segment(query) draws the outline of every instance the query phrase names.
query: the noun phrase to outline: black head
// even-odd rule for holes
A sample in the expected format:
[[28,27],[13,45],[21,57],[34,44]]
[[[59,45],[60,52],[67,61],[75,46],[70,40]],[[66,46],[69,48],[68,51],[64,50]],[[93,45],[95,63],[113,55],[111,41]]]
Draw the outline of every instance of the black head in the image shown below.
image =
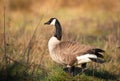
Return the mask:
[[61,26],[59,22],[56,18],[50,18],[50,20],[43,24],[48,25],[54,25],[56,29],[56,31],[54,35],[58,40],[61,40],[62,34],[62,30]]
[[55,25],[57,20],[56,18],[49,18],[51,19],[43,24],[47,25]]

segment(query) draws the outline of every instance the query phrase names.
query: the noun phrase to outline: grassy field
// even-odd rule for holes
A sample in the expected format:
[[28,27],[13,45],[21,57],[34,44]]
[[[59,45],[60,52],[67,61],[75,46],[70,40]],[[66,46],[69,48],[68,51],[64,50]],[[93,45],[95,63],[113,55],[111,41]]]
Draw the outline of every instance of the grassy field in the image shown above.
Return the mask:
[[[96,0],[84,0],[78,1],[80,0],[76,0],[76,2],[71,2],[70,0],[66,0],[66,2],[63,1],[65,0],[57,0],[59,1],[54,0],[49,2],[40,0],[39,1],[29,0],[23,1],[25,0],[1,0],[0,3],[0,39],[0,81],[120,81],[120,4],[119,6],[120,2],[119,0],[112,2],[112,0],[108,1],[100,0],[96,2]],[[45,22],[51,18],[51,17],[55,17],[59,19],[61,23],[63,30],[63,41],[68,40],[76,41],[80,43],[87,44],[102,48],[106,51],[104,59],[106,60],[106,63],[102,64],[90,63],[87,65],[88,70],[86,72],[82,73],[78,73],[77,68],[76,70],[76,74],[75,76],[71,76],[67,74],[67,73],[63,71],[64,66],[62,66],[52,61],[52,59],[50,58],[47,46],[47,43],[49,39],[52,35],[54,31],[54,27],[48,27],[44,26],[44,22]],[[3,8],[4,4],[6,7],[6,9]]]

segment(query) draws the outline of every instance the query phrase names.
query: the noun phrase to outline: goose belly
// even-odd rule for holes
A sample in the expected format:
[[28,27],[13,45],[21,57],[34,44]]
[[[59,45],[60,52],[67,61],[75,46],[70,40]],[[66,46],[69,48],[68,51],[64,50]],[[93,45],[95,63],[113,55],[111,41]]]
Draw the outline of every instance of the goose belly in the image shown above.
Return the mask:
[[53,52],[51,53],[50,54],[50,55],[53,61],[54,61],[60,64],[65,64],[63,57],[59,56],[61,55],[56,54]]

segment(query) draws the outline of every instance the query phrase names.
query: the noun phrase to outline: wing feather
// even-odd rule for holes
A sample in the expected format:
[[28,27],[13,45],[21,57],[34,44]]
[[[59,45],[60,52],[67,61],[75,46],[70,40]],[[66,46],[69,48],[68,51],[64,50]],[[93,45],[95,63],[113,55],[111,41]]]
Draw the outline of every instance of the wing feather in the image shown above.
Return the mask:
[[83,54],[87,51],[93,48],[93,47],[86,45],[80,44],[76,42],[66,41],[67,42],[62,42],[57,45],[56,45],[55,49],[58,54],[58,50],[60,54],[61,53],[65,55],[76,55],[80,54],[78,55]]

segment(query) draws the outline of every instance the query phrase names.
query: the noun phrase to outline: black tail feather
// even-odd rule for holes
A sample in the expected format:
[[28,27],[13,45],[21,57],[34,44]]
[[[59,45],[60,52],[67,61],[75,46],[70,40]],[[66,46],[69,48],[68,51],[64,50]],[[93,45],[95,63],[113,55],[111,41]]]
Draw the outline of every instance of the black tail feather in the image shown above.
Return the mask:
[[104,50],[97,48],[89,50],[86,52],[90,54],[95,54],[97,57],[102,58],[103,58],[103,55],[100,53],[105,52]]
[[95,50],[95,52],[106,52],[103,50],[98,48],[96,48],[92,50]]
[[103,58],[103,55],[97,52],[98,53],[95,53],[96,56],[100,58]]

